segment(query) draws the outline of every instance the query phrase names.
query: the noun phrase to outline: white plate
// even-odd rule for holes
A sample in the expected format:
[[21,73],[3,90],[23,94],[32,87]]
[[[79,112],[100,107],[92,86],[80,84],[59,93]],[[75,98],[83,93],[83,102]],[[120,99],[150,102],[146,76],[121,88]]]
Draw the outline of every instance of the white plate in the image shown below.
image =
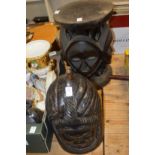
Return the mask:
[[33,58],[44,55],[50,48],[50,43],[48,41],[44,40],[36,40],[32,41],[26,44],[26,58]]

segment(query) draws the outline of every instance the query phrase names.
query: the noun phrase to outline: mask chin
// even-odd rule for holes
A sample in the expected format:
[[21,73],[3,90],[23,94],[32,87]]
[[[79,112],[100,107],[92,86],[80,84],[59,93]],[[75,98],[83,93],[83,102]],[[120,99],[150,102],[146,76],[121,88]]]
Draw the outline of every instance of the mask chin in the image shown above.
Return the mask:
[[[67,128],[59,128],[59,130],[57,130],[56,135],[57,138],[62,147],[67,151],[71,153],[86,153],[91,151],[95,148],[101,143],[102,139],[102,134],[100,128],[99,129],[96,125],[94,128],[90,129],[90,126],[84,125],[79,125],[79,129],[78,127],[75,129],[71,127]],[[94,136],[95,134],[95,138]]]

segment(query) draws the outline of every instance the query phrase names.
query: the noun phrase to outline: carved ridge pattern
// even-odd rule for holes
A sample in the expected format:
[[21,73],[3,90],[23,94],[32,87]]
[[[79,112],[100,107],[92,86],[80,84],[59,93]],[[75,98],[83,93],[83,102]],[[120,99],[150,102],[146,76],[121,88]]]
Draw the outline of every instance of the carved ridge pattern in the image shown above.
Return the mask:
[[[49,88],[46,98],[46,104],[47,116],[53,127],[54,132],[61,146],[67,151],[73,153],[85,153],[91,151],[97,147],[101,143],[102,139],[101,115],[100,102],[101,102],[98,94],[95,88],[91,82],[87,79],[81,75],[73,73],[73,79],[69,81],[68,80],[66,75],[62,75],[55,80]],[[70,97],[66,97],[65,92],[65,88],[68,82],[71,84],[73,92],[73,96]],[[79,92],[80,88],[82,90]]]

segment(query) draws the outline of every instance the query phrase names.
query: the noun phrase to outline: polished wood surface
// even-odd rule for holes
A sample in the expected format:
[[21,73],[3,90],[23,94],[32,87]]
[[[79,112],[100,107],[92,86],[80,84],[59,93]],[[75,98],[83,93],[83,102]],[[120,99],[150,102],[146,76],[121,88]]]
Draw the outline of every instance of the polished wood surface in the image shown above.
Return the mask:
[[[105,101],[104,108],[104,112],[105,120],[104,118],[105,124],[105,155],[129,155],[128,150],[129,150],[128,146],[129,142],[128,143],[129,136],[128,138],[129,130],[129,112],[129,89],[128,91],[129,82],[127,81],[111,80],[109,84],[104,88],[104,103]],[[111,65],[113,69],[113,74],[123,75],[127,75],[126,67],[125,69],[124,66],[124,55],[114,55],[112,59],[112,63]]]
[[34,25],[34,26],[32,25],[28,27],[27,26],[27,31],[33,33],[33,37],[31,41],[36,40],[46,40],[50,42],[52,44],[57,37],[59,33],[59,32],[56,26],[52,23],[44,23],[42,24]]
[[[105,87],[104,88],[104,120],[105,130],[104,128],[105,134],[104,132],[105,138],[105,155],[128,155],[129,148],[128,147],[129,141],[128,143],[129,136],[128,138],[129,130],[129,123],[128,125],[129,117],[129,113],[128,115],[129,109],[129,105],[128,92],[129,94],[128,88],[129,82],[127,81],[111,80],[109,84]],[[122,75],[126,74],[126,72],[124,68],[124,55],[113,55],[112,62],[111,66],[112,66],[114,74],[118,74]],[[73,155],[69,153],[68,153],[61,148],[57,141],[55,137],[54,136],[51,151],[51,152],[43,154],[44,153],[27,153],[27,155]],[[103,152],[103,142],[97,149],[89,153],[88,153],[84,155],[104,155]]]

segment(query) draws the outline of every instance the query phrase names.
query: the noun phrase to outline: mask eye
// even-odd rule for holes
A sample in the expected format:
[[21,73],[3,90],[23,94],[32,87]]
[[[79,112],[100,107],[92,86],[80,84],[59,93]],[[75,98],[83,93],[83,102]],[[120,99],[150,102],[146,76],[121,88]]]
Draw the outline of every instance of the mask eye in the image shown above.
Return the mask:
[[93,66],[96,62],[97,61],[97,57],[93,56],[89,57],[86,59],[86,61],[89,66]]
[[98,59],[94,56],[90,56],[92,57],[88,57],[87,60],[90,61]]
[[81,62],[80,58],[76,57],[75,57],[71,59],[72,64],[78,68],[80,67],[81,63]]
[[81,58],[76,57],[72,58],[73,63],[74,62],[77,62],[81,60],[79,59]]

